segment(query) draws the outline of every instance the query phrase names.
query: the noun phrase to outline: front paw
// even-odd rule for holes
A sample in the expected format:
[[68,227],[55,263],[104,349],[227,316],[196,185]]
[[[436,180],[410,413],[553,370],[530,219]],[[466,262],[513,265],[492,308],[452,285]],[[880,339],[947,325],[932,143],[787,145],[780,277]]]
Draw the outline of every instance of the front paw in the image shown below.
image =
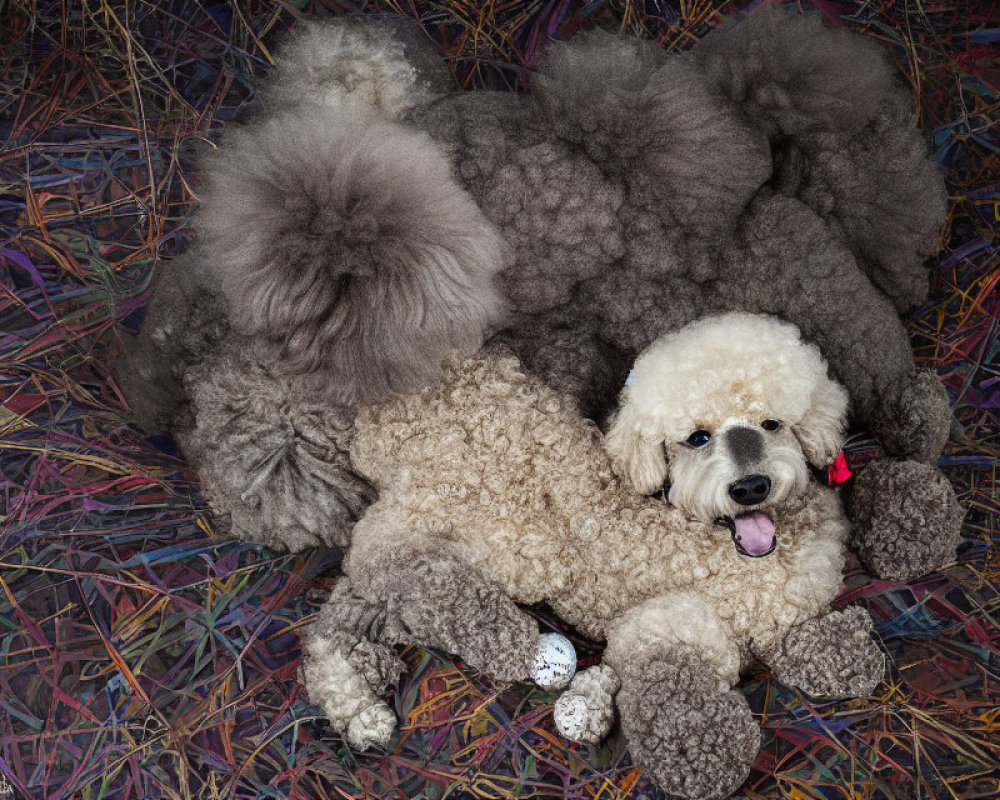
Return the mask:
[[961,539],[961,527],[965,512],[958,503],[951,484],[938,468],[916,461],[895,461],[886,459],[872,462],[856,477],[846,493],[846,509],[852,523],[852,545],[869,570],[881,578],[897,581],[908,581],[934,570],[953,559]]
[[575,676],[566,692],[558,698],[553,713],[556,728],[562,736],[572,741],[593,744],[600,742],[609,732],[614,720],[614,695],[619,688],[620,682],[612,669],[606,665],[598,665],[583,671]]
[[622,688],[617,696],[622,728],[636,762],[666,791],[683,797],[716,800],[729,796],[745,781],[760,746],[761,731],[742,695],[720,680],[714,668],[690,648],[678,647],[655,653],[630,666],[622,676]]
[[868,612],[860,606],[852,606],[799,624],[788,633],[777,652],[768,658],[774,677],[783,683],[800,688],[812,697],[865,697],[870,695],[883,678],[885,669],[885,656],[871,637],[873,626]]
[[345,733],[345,737],[348,743],[354,750],[363,751],[371,747],[383,749],[388,746],[396,726],[396,719],[395,715],[385,702],[380,700],[374,704],[358,712],[349,720]]
[[390,708],[372,690],[370,681],[374,679],[383,688],[385,681],[396,674],[395,665],[383,654],[373,660],[372,655],[379,652],[380,645],[363,642],[368,647],[359,647],[345,656],[344,635],[340,632],[325,631],[323,635],[310,635],[305,641],[305,655],[302,667],[302,679],[310,701],[322,707],[335,731],[343,734],[350,745],[357,750],[364,750],[371,746],[387,747],[396,726],[396,717]]

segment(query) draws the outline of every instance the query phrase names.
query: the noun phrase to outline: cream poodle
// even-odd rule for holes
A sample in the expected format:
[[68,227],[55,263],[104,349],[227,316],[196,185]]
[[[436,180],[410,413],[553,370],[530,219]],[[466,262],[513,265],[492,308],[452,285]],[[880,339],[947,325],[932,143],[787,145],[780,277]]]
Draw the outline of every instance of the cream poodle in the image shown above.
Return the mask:
[[[840,589],[848,527],[837,493],[810,478],[809,463],[824,466],[840,446],[848,400],[815,347],[803,343],[795,326],[770,317],[733,313],[697,321],[656,341],[637,359],[606,439],[569,399],[525,373],[515,357],[489,352],[448,361],[442,382],[420,393],[361,408],[351,452],[354,465],[381,493],[356,526],[341,580],[308,640],[304,676],[311,696],[355,747],[387,743],[396,718],[378,696],[402,666],[389,646],[408,641],[446,649],[498,680],[524,680],[546,671],[537,658],[548,650],[535,621],[514,603],[545,602],[585,635],[608,641],[602,664],[576,675],[556,704],[556,725],[568,737],[593,742],[607,734],[616,707],[633,756],[666,791],[690,797],[725,797],[744,780],[759,747],[760,733],[742,694],[733,689],[743,669],[757,659],[769,664],[777,678],[818,696],[866,695],[882,677],[885,658],[870,637],[871,620],[862,608],[830,609]],[[662,488],[669,481],[668,502],[641,494]]]

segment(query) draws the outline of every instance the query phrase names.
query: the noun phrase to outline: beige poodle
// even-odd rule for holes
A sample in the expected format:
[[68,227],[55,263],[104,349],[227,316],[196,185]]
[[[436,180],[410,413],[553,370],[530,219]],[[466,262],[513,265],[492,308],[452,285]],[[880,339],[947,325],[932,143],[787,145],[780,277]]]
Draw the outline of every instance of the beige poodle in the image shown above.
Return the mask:
[[[815,695],[865,695],[881,679],[885,659],[870,637],[871,621],[860,607],[831,612],[830,603],[840,590],[848,527],[837,493],[811,479],[809,465],[825,466],[840,447],[848,400],[815,347],[804,343],[795,327],[774,318],[737,313],[703,319],[660,339],[638,357],[606,439],[567,399],[524,372],[516,358],[492,353],[450,360],[441,383],[420,393],[365,407],[359,414],[351,454],[355,466],[381,493],[355,528],[344,574],[307,644],[305,676],[310,694],[356,746],[387,743],[395,718],[377,696],[401,666],[387,645],[404,641],[444,648],[499,680],[530,679],[543,646],[535,621],[514,604],[544,602],[585,635],[608,641],[602,664],[578,674],[556,705],[556,725],[569,737],[593,742],[606,735],[616,707],[633,756],[666,791],[690,797],[725,797],[743,781],[759,747],[760,733],[742,694],[733,689],[741,671],[756,659],[769,664],[778,678]],[[670,481],[669,503],[646,495]]]

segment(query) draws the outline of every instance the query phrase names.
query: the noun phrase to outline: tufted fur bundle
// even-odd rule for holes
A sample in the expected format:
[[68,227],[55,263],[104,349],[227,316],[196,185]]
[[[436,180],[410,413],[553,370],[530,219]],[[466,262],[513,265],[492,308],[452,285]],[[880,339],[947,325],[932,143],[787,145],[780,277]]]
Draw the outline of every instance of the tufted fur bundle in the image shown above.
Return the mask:
[[[908,103],[879,47],[853,34],[825,29],[817,18],[764,9],[711,33],[688,54],[669,56],[651,45],[592,32],[552,46],[533,78],[533,95],[448,92],[438,61],[406,26],[343,20],[302,26],[280,51],[278,67],[264,83],[260,114],[249,125],[229,130],[222,147],[203,162],[198,263],[229,305],[227,314],[238,333],[265,337],[284,346],[286,370],[330,372],[338,403],[375,398],[425,385],[450,347],[475,347],[498,323],[527,366],[568,391],[597,419],[610,409],[623,365],[661,334],[714,311],[745,310],[777,314],[796,324],[820,348],[851,395],[853,408],[893,452],[933,460],[947,430],[941,395],[917,385],[907,339],[896,313],[925,297],[928,278],[922,260],[933,251],[943,211],[943,184],[907,114]],[[499,317],[493,277],[513,313]],[[138,347],[131,369],[141,369],[146,348]],[[170,304],[167,292],[156,292],[151,305]],[[180,342],[173,358],[187,364]]]
[[185,373],[185,389],[190,401],[190,424],[177,430],[178,441],[189,461],[198,469],[206,496],[219,519],[240,538],[258,541],[280,550],[299,550],[319,545],[342,546],[348,544],[352,527],[376,494],[370,485],[353,471],[348,453],[354,430],[355,407],[331,402],[332,389],[316,376],[284,376],[275,350],[246,339],[237,339]]
[[283,346],[283,369],[300,374],[322,370],[330,376],[331,401],[347,403],[415,388],[435,374],[441,360],[453,347],[475,349],[501,304],[491,281],[505,259],[502,241],[472,201],[451,179],[447,162],[428,138],[368,111],[350,111],[331,127],[328,108],[307,107],[265,118],[260,123],[230,131],[226,146],[207,160],[199,218],[200,251],[229,306],[232,325],[241,334],[262,336]]
[[337,115],[364,113],[375,107],[390,120],[400,118],[412,107],[428,102],[450,90],[451,78],[442,61],[420,40],[418,31],[401,20],[340,18],[333,22],[311,21],[299,23],[283,43],[281,56],[263,86],[262,104],[271,114],[312,105],[323,107]]

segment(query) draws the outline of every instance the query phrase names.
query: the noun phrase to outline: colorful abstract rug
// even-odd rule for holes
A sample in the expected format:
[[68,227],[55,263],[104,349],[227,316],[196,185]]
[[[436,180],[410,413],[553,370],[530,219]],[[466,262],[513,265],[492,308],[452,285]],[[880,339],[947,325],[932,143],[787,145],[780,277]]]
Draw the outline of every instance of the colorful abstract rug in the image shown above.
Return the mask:
[[[146,439],[133,428],[109,371],[121,326],[138,325],[153,264],[183,249],[198,180],[189,155],[253,99],[255,78],[269,67],[273,42],[301,16],[349,12],[413,16],[438,44],[460,87],[518,88],[548,41],[593,25],[656,39],[669,49],[685,49],[729,13],[759,4],[702,0],[387,0],[360,2],[140,0],[0,0],[0,797],[56,800],[234,798],[650,798],[662,796],[630,762],[620,737],[595,748],[568,744],[553,733],[551,696],[523,684],[502,691],[444,655],[411,647],[403,654],[409,669],[391,699],[404,724],[388,752],[353,753],[334,735],[297,680],[301,633],[328,591],[340,554],[316,550],[286,556],[217,537],[193,476],[165,440]],[[996,798],[1000,793],[1000,508],[997,465],[1000,452],[1000,4],[995,0],[814,0],[830,23],[856,29],[889,49],[916,96],[915,112],[947,177],[952,203],[933,275],[933,300],[909,320],[916,357],[936,369],[951,393],[956,425],[943,463],[970,512],[958,562],[910,586],[870,582],[855,568],[843,600],[867,605],[894,666],[874,697],[821,705],[757,673],[743,687],[765,730],[765,742],[743,795],[749,798]],[[594,645],[576,641],[586,660],[597,657]],[[539,611],[544,628],[559,622]]]

